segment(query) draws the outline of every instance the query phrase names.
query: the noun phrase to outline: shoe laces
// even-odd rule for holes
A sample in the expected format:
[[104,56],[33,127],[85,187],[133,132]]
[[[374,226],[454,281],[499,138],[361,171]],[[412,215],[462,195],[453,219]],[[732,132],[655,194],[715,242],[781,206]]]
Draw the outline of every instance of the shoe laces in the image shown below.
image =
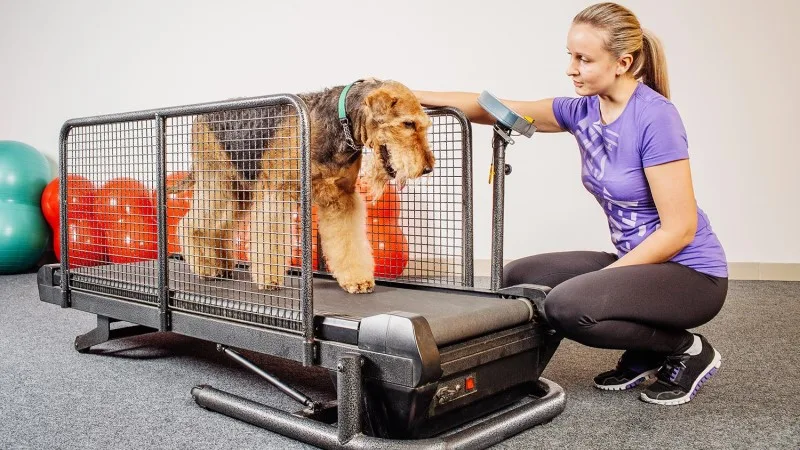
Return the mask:
[[681,374],[686,368],[685,361],[688,360],[688,355],[675,355],[673,356],[668,356],[658,373],[658,379],[669,383],[676,384]]

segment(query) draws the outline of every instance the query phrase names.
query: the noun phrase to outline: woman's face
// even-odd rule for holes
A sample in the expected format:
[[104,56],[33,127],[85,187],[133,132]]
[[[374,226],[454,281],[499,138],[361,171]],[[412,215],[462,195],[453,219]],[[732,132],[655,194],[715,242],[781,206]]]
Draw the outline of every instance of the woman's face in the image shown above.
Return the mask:
[[574,24],[569,31],[567,39],[567,48],[570,60],[566,73],[572,80],[577,94],[582,96],[602,94],[615,82],[620,66],[617,59],[604,48],[605,32],[587,24]]

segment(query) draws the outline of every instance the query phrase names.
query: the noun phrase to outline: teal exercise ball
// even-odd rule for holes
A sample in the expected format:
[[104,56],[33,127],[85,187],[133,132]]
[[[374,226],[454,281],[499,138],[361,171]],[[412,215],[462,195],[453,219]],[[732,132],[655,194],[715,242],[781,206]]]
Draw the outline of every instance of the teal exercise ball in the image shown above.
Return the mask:
[[51,178],[50,166],[47,158],[32,146],[16,141],[0,141],[0,274],[7,274],[23,272],[33,267],[40,259],[47,247],[50,231],[41,210],[41,194]]
[[39,206],[13,203],[0,204],[0,274],[11,274],[26,271],[37,263],[47,248],[50,233]]
[[22,142],[0,140],[0,202],[10,202],[34,205],[39,205],[42,192],[44,188],[52,179],[50,166],[46,157],[35,148]]

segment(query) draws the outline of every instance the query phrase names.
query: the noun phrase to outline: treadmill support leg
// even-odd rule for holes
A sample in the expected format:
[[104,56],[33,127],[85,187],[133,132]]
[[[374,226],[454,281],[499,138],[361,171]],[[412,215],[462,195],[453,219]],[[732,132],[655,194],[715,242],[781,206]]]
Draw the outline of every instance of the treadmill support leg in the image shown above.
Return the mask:
[[337,379],[338,415],[338,440],[340,444],[344,444],[362,432],[361,426],[362,412],[362,384],[361,369],[364,361],[359,354],[349,353],[343,356],[337,365],[338,374]]
[[159,331],[149,327],[138,325],[115,329],[110,328],[111,323],[118,322],[118,320],[105,316],[97,315],[97,326],[92,330],[82,335],[77,336],[74,342],[74,348],[80,353],[87,353],[91,347],[111,340],[138,335]]

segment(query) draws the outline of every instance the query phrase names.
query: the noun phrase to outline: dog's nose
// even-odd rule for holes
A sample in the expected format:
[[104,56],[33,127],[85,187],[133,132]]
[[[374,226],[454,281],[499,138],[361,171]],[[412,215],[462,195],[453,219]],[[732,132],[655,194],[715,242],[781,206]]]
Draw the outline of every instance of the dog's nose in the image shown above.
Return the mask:
[[430,174],[433,170],[434,169],[430,166],[428,166],[426,165],[423,170],[422,173],[424,175]]

